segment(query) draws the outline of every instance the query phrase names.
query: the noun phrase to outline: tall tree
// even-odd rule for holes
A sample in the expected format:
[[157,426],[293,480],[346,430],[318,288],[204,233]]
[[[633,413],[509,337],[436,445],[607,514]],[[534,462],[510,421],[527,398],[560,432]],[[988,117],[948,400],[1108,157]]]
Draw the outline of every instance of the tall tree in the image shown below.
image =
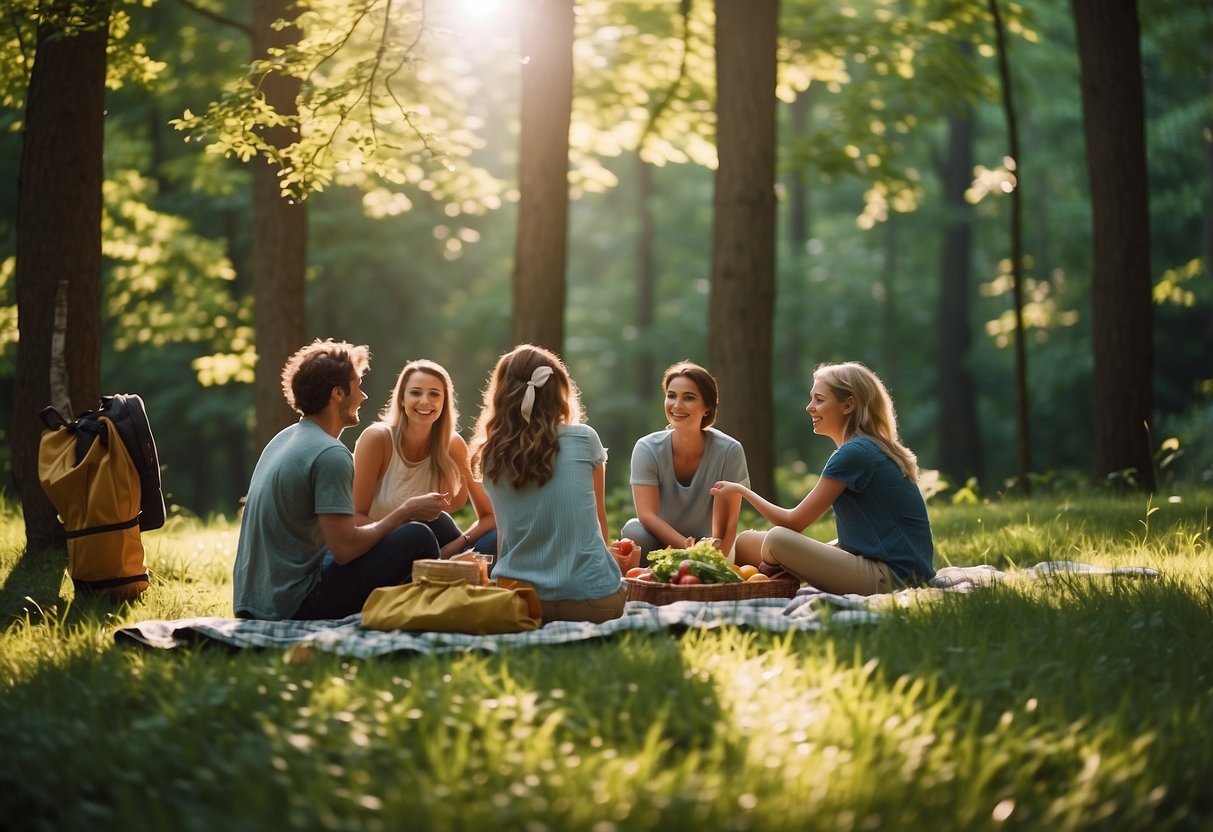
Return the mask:
[[779,0],[757,0],[747,3],[719,0],[716,4],[717,145],[719,159],[715,186],[712,274],[709,319],[710,361],[723,389],[718,423],[745,445],[753,488],[763,494],[774,495],[774,466],[771,379],[775,274],[775,114],[776,46]]
[[1002,103],[1006,123],[1009,156],[1014,166],[1015,183],[1010,195],[1010,231],[1012,290],[1015,326],[1014,330],[1017,445],[1017,476],[1019,489],[1026,494],[1030,491],[1031,447],[1024,322],[1023,318],[1024,294],[1022,211],[1022,173],[1017,111],[1015,104],[1005,32],[998,0],[988,0],[998,46],[998,62]]
[[512,336],[516,343],[532,343],[563,351],[567,243],[569,130],[572,110],[574,14],[573,0],[524,0],[520,12],[520,47],[522,56],[518,180],[520,194],[513,280]]
[[[284,198],[280,182],[282,162],[269,156],[254,160],[252,260],[257,361],[254,385],[255,439],[257,447],[263,447],[277,432],[296,419],[282,395],[280,371],[287,359],[305,340],[305,277],[307,242],[307,210],[303,201]],[[299,41],[299,30],[293,25],[277,25],[279,21],[293,19],[294,0],[254,0],[253,5],[252,44],[254,60],[273,60],[273,53]],[[298,113],[297,101],[302,79],[279,71],[268,71],[261,86],[267,103],[280,115],[290,118]],[[281,124],[263,128],[265,140],[279,150],[289,147],[297,138],[289,127]]]
[[1094,420],[1093,475],[1098,479],[1132,470],[1139,486],[1152,491],[1155,484],[1149,429],[1153,402],[1153,321],[1143,89],[1138,11],[1135,0],[1071,0],[1079,52],[1084,123],[1093,218],[1093,284]]
[[970,320],[972,228],[974,211],[964,196],[972,178],[974,128],[971,107],[967,106],[948,119],[948,147],[940,169],[947,220],[944,225],[940,269],[936,361],[939,438],[939,466],[946,473],[955,478],[981,477],[981,450],[976,408],[976,386],[972,370],[972,329]]
[[[100,393],[101,240],[103,127],[110,5],[108,0],[86,3],[64,1],[45,4],[39,21],[35,55],[27,91],[18,194],[16,286],[20,333],[17,349],[12,438],[13,479],[24,513],[27,552],[62,545],[63,533],[54,510],[41,489],[38,474],[39,410],[53,401],[61,407],[63,394],[77,412],[97,406]],[[52,391],[52,352],[61,357],[62,390]],[[58,311],[62,349],[52,349]]]

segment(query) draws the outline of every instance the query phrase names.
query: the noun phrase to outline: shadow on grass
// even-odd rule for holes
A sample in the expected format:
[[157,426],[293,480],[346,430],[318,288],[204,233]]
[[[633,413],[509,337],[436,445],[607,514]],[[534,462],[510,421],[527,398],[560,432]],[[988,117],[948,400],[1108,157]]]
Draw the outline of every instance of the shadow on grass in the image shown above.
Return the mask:
[[77,594],[64,578],[68,563],[67,550],[47,549],[36,553],[26,552],[20,555],[11,571],[6,575],[0,576],[0,630],[7,630],[28,616],[31,622],[38,623],[54,611],[67,624],[94,618],[103,621],[108,614],[122,609],[131,602],[112,600],[105,592]]
[[12,570],[5,576],[0,584],[0,620],[6,628],[28,614],[32,621],[41,618],[43,610],[64,605],[70,599],[64,594],[63,581],[68,559],[66,550],[47,549],[36,553],[27,551],[20,556]]

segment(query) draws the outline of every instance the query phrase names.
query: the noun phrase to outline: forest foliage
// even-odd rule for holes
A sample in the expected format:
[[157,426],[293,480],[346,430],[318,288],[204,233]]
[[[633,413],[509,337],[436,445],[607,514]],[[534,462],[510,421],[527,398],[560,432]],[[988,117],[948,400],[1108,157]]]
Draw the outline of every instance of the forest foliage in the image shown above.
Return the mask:
[[[1015,470],[1007,195],[1017,171],[1008,164],[987,3],[953,0],[853,0],[833,5],[783,0],[778,83],[780,201],[774,358],[775,444],[784,484],[818,468],[831,448],[809,431],[803,409],[811,369],[820,361],[863,359],[886,379],[897,401],[904,439],[932,469],[948,414],[938,408],[934,365],[942,224],[940,172],[948,118],[964,102],[976,123],[972,324],[978,336],[971,356],[986,464],[973,490],[1000,491]],[[509,347],[519,66],[512,3],[396,4],[310,0],[301,22],[305,37],[285,60],[304,69],[298,144],[286,151],[283,189],[309,207],[308,334],[368,343],[375,354],[363,423],[385,401],[397,370],[409,359],[428,356],[450,368],[468,427],[495,355]],[[106,140],[103,390],[140,393],[148,404],[171,501],[183,512],[234,514],[257,453],[250,428],[255,340],[251,316],[249,155],[266,150],[250,120],[258,92],[240,2],[116,2]],[[583,391],[589,415],[613,453],[608,482],[623,485],[632,442],[663,425],[658,378],[635,377],[645,355],[660,367],[682,358],[707,361],[714,150],[712,17],[709,2],[587,0],[577,5],[565,359]],[[1024,0],[1004,4],[1016,96],[1021,110],[1026,239],[1025,320],[1035,474],[1043,485],[1080,482],[1088,470],[1091,416],[1091,233],[1074,33],[1066,5]],[[1210,223],[1213,23],[1207,3],[1167,0],[1141,4],[1156,327],[1155,443],[1163,477],[1213,481],[1213,285],[1206,229]],[[31,58],[33,2],[20,0],[0,28],[0,431],[12,413],[13,346],[18,336],[12,275],[23,87]],[[643,198],[656,222],[654,329],[636,327],[638,203]],[[804,186],[808,207],[799,232],[788,225],[793,176]],[[640,191],[640,165],[650,166],[651,193]]]

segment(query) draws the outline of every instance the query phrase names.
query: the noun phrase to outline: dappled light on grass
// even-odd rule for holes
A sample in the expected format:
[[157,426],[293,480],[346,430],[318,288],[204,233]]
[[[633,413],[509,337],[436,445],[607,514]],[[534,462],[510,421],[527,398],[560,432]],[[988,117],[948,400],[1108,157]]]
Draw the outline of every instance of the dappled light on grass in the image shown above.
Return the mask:
[[[158,652],[113,644],[115,627],[144,618],[230,613],[231,524],[183,523],[145,537],[155,580],[141,602],[118,606],[70,596],[46,605],[42,616],[13,618],[0,635],[0,777],[0,817],[22,817],[31,829],[103,828],[446,829],[984,829],[1203,829],[1213,815],[1206,791],[1213,769],[1203,738],[1213,717],[1212,573],[1202,500],[1163,504],[1148,514],[1145,500],[1004,501],[933,510],[942,549],[960,564],[1026,565],[1045,554],[1105,565],[1151,565],[1163,570],[1158,579],[1064,574],[1005,583],[887,610],[874,624],[784,635],[731,629],[626,634],[606,640],[506,652],[344,659],[312,646],[232,652],[213,646]],[[3,551],[0,578],[9,593],[19,558]],[[172,800],[148,800],[149,782]],[[63,565],[45,576],[59,588]]]

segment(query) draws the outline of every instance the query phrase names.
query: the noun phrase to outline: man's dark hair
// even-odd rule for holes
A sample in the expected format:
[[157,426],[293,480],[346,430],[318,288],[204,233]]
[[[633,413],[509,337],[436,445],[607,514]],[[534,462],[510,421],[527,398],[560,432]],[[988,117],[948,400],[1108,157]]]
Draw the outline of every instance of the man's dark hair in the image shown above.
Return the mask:
[[366,345],[355,346],[348,343],[317,339],[312,343],[298,350],[287,360],[281,375],[284,396],[292,409],[304,416],[312,415],[322,410],[329,400],[333,387],[341,387],[348,395],[351,379],[364,374],[369,367],[370,351]]

